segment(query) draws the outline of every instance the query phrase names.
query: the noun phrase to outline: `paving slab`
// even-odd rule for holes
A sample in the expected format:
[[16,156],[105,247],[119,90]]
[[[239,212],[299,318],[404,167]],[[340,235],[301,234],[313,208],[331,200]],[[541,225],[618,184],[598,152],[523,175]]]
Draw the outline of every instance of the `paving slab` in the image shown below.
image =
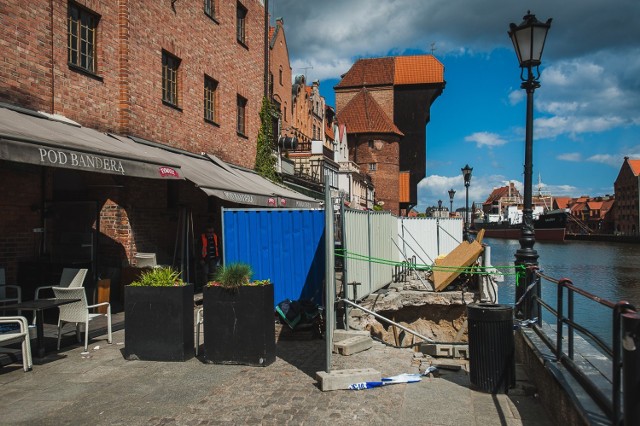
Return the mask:
[[[424,377],[417,383],[391,385],[358,391],[350,390],[323,392],[315,373],[326,369],[326,341],[319,339],[295,340],[277,340],[277,360],[268,367],[206,364],[201,358],[193,358],[185,362],[173,363],[125,360],[122,354],[124,330],[114,332],[114,345],[109,345],[97,338],[91,342],[89,355],[82,355],[83,345],[73,345],[58,353],[53,353],[25,374],[17,363],[0,368],[0,424],[49,425],[78,424],[113,425],[183,425],[204,424],[321,425],[325,424],[418,425],[545,425],[550,423],[538,401],[522,392],[495,397],[470,390],[467,370],[464,366],[458,372],[444,371],[436,378]],[[419,372],[419,363],[413,362],[415,352],[410,349],[399,349],[375,341],[369,349],[349,356],[332,355],[331,370],[374,369],[383,377]]]

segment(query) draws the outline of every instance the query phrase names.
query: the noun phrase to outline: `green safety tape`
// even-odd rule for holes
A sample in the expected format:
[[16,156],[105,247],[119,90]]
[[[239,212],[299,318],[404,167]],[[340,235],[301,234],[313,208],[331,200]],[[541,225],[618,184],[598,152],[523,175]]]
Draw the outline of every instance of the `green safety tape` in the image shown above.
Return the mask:
[[[488,268],[482,266],[474,265],[466,267],[430,265],[420,264],[411,264],[415,270],[428,271],[450,271],[468,274],[489,275],[515,275],[516,279],[516,285],[520,285],[521,279],[524,275],[526,269],[524,265],[492,266]],[[394,261],[382,258],[378,258],[348,251],[344,249],[335,249],[336,256],[346,259],[365,261],[367,262],[392,266],[401,266],[410,264],[405,261]]]

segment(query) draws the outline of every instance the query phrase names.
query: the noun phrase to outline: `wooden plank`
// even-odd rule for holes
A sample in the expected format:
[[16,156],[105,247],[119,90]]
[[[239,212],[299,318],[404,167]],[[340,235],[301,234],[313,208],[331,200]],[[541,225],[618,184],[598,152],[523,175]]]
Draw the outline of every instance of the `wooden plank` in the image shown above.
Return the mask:
[[461,274],[462,270],[476,262],[483,250],[482,244],[476,240],[470,243],[466,241],[463,242],[446,256],[436,262],[436,266],[433,272],[433,279],[435,291],[442,291]]

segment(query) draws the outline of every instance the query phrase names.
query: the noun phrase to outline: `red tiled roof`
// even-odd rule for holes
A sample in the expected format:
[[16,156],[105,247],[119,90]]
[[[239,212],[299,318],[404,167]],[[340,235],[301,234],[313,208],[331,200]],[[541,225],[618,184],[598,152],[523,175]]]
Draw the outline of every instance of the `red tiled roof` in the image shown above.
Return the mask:
[[353,87],[387,85],[392,85],[394,81],[394,57],[387,57],[385,58],[380,58],[360,59],[355,62],[336,87],[336,88],[347,87]]
[[571,197],[555,197],[554,201],[558,209],[563,209],[568,208],[569,205],[571,201]]
[[355,62],[335,88],[389,85],[424,84],[433,83],[444,83],[444,67],[433,55],[417,55],[415,56],[405,56],[361,59]]
[[349,133],[389,133],[404,136],[404,135],[387,115],[371,95],[367,89],[363,88],[351,99],[338,115],[338,120],[349,128]]
[[[504,197],[509,197],[509,186],[502,186],[504,187],[495,188],[488,197],[482,205],[490,205]],[[520,195],[519,191],[512,185],[511,192],[511,197],[519,197]]]
[[433,55],[420,55],[418,56],[401,56],[395,58],[395,71],[394,82],[396,85],[409,84],[439,83],[444,82],[444,67]]
[[640,160],[636,159],[637,160],[633,160],[629,159],[630,160],[627,160],[632,171],[635,176],[638,176],[640,173]]
[[601,201],[589,201],[587,204],[590,210],[598,210],[602,208],[603,202]]

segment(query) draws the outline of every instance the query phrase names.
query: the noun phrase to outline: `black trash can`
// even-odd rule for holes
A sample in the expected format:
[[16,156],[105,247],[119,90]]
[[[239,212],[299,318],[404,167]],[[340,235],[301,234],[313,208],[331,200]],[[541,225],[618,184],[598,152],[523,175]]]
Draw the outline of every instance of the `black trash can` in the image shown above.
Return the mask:
[[468,325],[468,331],[470,380],[472,387],[477,390],[493,394],[500,393],[507,393],[509,388],[515,387],[515,359],[513,321],[513,310],[511,306],[505,305],[480,303],[467,305]]

